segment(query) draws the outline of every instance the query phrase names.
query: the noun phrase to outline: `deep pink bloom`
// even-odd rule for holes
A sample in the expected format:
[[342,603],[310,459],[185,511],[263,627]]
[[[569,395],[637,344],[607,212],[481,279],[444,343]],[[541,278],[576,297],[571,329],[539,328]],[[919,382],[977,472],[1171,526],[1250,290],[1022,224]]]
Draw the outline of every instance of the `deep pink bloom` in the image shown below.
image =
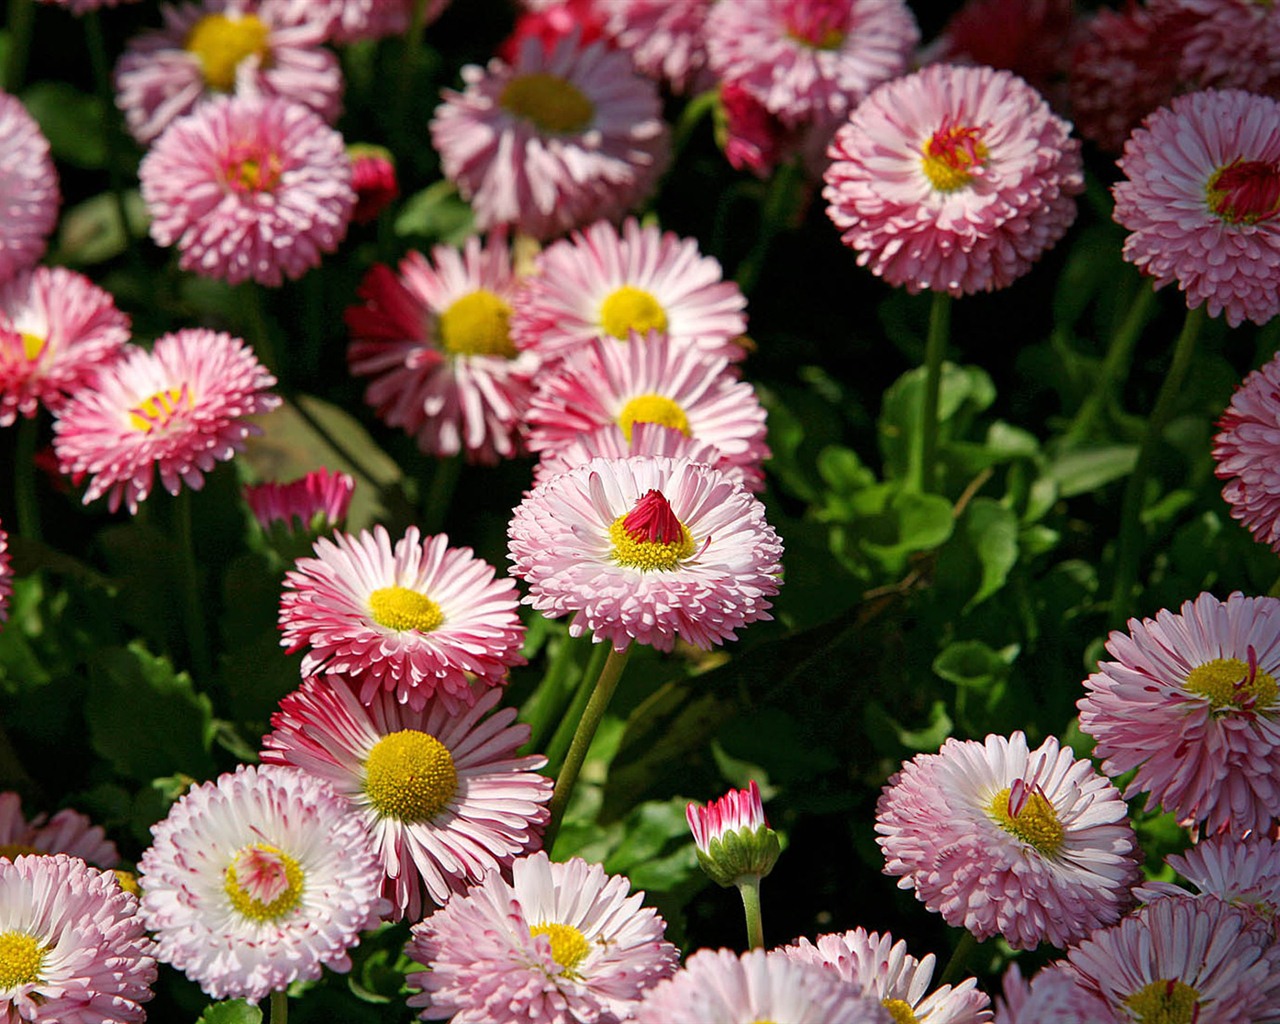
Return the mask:
[[597,0],[561,0],[524,11],[518,16],[512,33],[503,40],[496,49],[497,56],[510,65],[518,60],[521,47],[527,38],[539,40],[549,56],[561,40],[576,34],[580,45],[585,46],[601,39],[612,50],[612,40],[605,30],[605,19],[603,13],[597,11]]
[[722,148],[731,166],[738,170],[748,170],[762,178],[771,175],[775,168],[798,144],[797,134],[773,114],[747,89],[735,81],[727,81],[721,85],[719,111],[722,118]]
[[619,47],[629,52],[637,69],[652,78],[668,83],[675,93],[700,92],[713,87],[716,78],[707,66],[705,21],[716,0],[596,0],[607,20],[607,30]]
[[121,861],[115,843],[107,839],[102,826],[93,825],[88,817],[69,808],[58,811],[51,817],[41,813],[29,821],[22,814],[20,796],[14,792],[1,792],[0,797],[0,858],[11,860],[23,854],[64,854],[81,859],[99,868],[110,870]]
[[49,145],[39,126],[16,97],[0,91],[0,283],[5,281],[36,263],[45,252],[48,236],[56,222],[60,200],[58,177],[50,155]]
[[355,479],[348,474],[323,468],[286,483],[267,482],[244,486],[242,493],[253,514],[264,530],[270,530],[274,524],[280,524],[288,531],[327,530],[339,525],[346,517],[354,491]]
[[1226,481],[1222,494],[1231,507],[1231,515],[1245,524],[1259,541],[1280,553],[1280,355],[1247,376],[1236,392],[1218,424],[1220,431],[1214,439],[1213,455],[1216,462],[1216,476]]
[[398,196],[399,192],[394,156],[383,147],[365,144],[352,144],[346,148],[352,164],[352,186],[357,198],[352,217],[353,222],[360,224],[373,222]]

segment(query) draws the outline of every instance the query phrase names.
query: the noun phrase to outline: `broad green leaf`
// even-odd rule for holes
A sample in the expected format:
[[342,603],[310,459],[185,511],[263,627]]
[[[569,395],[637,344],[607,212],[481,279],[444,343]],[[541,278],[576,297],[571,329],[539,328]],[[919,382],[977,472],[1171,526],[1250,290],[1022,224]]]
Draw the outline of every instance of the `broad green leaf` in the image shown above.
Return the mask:
[[262,1024],[264,1017],[262,1010],[256,1005],[242,999],[235,999],[209,1005],[195,1024]]
[[[878,423],[881,450],[884,457],[886,476],[900,478],[907,474],[912,439],[918,431],[926,374],[921,366],[905,373],[885,391]],[[995,387],[988,373],[978,367],[944,363],[941,372],[938,405],[941,447],[950,439],[962,439],[975,416],[990,406],[996,397]]]
[[961,530],[976,556],[981,568],[981,578],[977,589],[964,607],[967,612],[1002,587],[1018,558],[1018,521],[1014,512],[993,499],[980,497],[973,500],[966,509],[962,518]]
[[822,448],[817,461],[817,468],[825,483],[836,492],[842,494],[852,494],[876,483],[875,474],[863,464],[855,452],[846,447],[833,445]]
[[1012,663],[1017,658],[1020,648],[1015,644],[997,651],[981,640],[970,639],[952,642],[934,659],[933,668],[937,675],[959,686],[980,690],[985,690],[1006,676]]
[[[109,193],[101,193],[82,202],[64,212],[51,261],[76,266],[88,266],[104,262],[124,252],[128,246],[115,197]],[[130,190],[124,194],[124,203],[133,236],[138,238],[146,236],[149,218],[145,204],[137,190]]]
[[876,540],[867,539],[862,542],[863,549],[876,558],[891,572],[899,571],[906,564],[907,556],[913,553],[932,550],[947,541],[955,528],[951,503],[941,496],[900,491],[889,502],[886,511],[871,534]]
[[684,843],[691,837],[686,817],[686,807],[689,801],[678,797],[665,801],[648,801],[640,804],[625,819],[624,838],[603,863],[608,873],[630,875],[634,868],[659,855],[674,840]]
[[95,96],[84,93],[64,81],[39,81],[22,91],[21,99],[28,111],[38,122],[55,158],[82,168],[95,170],[106,165],[106,148],[103,131],[115,131],[99,99]]
[[1051,460],[1047,468],[1047,474],[1056,484],[1061,497],[1070,497],[1098,489],[1115,480],[1128,475],[1133,470],[1138,450],[1136,445],[1118,444],[1089,448],[1073,449]]
[[441,179],[407,199],[395,219],[394,230],[399,237],[418,237],[449,245],[460,245],[474,233],[474,216],[470,207],[460,196],[452,182]]

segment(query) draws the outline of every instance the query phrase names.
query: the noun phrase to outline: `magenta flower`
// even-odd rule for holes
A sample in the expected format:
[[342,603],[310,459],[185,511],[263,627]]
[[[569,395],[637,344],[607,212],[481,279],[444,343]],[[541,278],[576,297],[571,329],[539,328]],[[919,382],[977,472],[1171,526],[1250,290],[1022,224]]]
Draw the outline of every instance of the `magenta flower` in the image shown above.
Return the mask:
[[365,224],[373,222],[399,196],[399,189],[394,156],[383,147],[367,144],[351,144],[347,148],[352,167],[352,187],[358,199],[351,218],[354,223]]
[[1214,439],[1213,456],[1216,462],[1216,476],[1226,481],[1221,494],[1231,507],[1232,516],[1245,524],[1259,541],[1280,553],[1280,476],[1277,472],[1277,455],[1280,451],[1280,355],[1245,377],[1219,422],[1220,431]]
[[12,860],[21,855],[48,854],[67,854],[102,869],[110,870],[117,866],[120,860],[115,843],[106,838],[103,828],[93,824],[88,817],[67,807],[50,817],[41,813],[29,821],[22,816],[20,796],[14,792],[2,792],[0,796],[0,859]]
[[351,475],[322,468],[287,483],[268,482],[244,486],[242,493],[253,514],[264,530],[270,530],[274,524],[280,524],[288,531],[310,532],[331,529],[345,520],[354,491],[355,481]]
[[17,98],[0,91],[0,214],[0,282],[4,282],[36,263],[45,252],[48,236],[56,222],[60,200],[58,177],[50,155],[49,145],[36,122]]

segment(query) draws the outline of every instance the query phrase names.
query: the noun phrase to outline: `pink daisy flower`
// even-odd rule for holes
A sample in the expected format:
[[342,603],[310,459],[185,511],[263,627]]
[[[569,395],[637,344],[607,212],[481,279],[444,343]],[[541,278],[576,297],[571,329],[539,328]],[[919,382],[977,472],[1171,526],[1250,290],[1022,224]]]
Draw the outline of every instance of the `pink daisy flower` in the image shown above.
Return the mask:
[[[1170,855],[1165,862],[1193,886],[1197,892],[1210,895],[1254,914],[1274,932],[1280,927],[1280,844],[1269,838],[1253,836],[1243,840],[1230,836],[1217,836],[1200,841],[1183,855]],[[1169,883],[1149,882],[1134,891],[1139,900],[1149,901],[1165,896],[1186,897],[1187,890]]]
[[1280,553],[1280,477],[1276,470],[1280,437],[1280,355],[1245,378],[1219,422],[1220,431],[1214,440],[1213,456],[1216,462],[1216,476],[1226,481],[1222,494],[1231,508],[1232,516],[1244,523],[1259,541]]
[[1076,216],[1075,195],[1084,190],[1079,142],[1070,137],[1070,124],[1053,115],[1040,95],[1013,74],[988,68],[934,65],[880,87],[862,103],[837,133],[829,151],[833,161],[825,173],[828,212],[846,244],[859,252],[858,262],[886,280],[913,293],[927,288],[956,296],[1007,287],[1062,237]]
[[20,796],[14,792],[2,792],[0,796],[0,859],[13,860],[20,855],[53,854],[60,853],[79,858],[99,868],[109,870],[117,866],[120,860],[116,845],[105,836],[104,828],[92,824],[89,818],[69,808],[58,811],[51,818],[41,813],[29,821],[22,816]]
[[243,487],[242,493],[253,514],[264,530],[271,530],[274,524],[280,524],[288,531],[317,532],[330,529],[345,520],[354,491],[355,479],[348,474],[322,468],[288,483],[267,482]]
[[1186,24],[1180,39],[1182,45],[1178,61],[1179,75],[1183,82],[1193,83],[1195,88],[1235,88],[1274,96],[1280,88],[1280,11],[1273,3],[1254,0],[1151,0],[1151,7],[1161,15],[1181,20]]
[[723,280],[722,268],[715,258],[702,256],[695,241],[628,219],[620,230],[602,221],[551,245],[539,255],[536,270],[516,305],[511,326],[518,345],[552,359],[568,355],[598,336],[626,340],[633,331],[643,335],[654,329],[667,334],[675,344],[689,344],[731,360],[740,360],[746,352],[735,340],[746,330],[745,298],[734,282]]
[[306,108],[281,98],[216,98],[170,126],[143,159],[139,171],[142,194],[152,218],[150,232],[157,245],[179,247],[181,268],[234,284],[249,280],[278,287],[284,276],[294,280],[319,264],[323,253],[334,252],[345,235],[357,199],[351,185],[352,171],[341,136]]
[[626,54],[610,50],[603,41],[584,46],[572,35],[559,41],[549,53],[538,39],[525,39],[513,66],[495,58],[486,69],[472,64],[462,68],[464,92],[446,90],[429,128],[445,174],[472,205],[479,230],[508,225],[541,240],[600,218],[617,219],[649,193],[669,160],[669,132],[662,118],[657,86],[634,71]]
[[703,464],[656,457],[637,457],[618,461],[597,459],[538,484],[515,511],[508,531],[513,572],[528,583],[531,592],[523,601],[552,618],[572,613],[568,632],[576,637],[590,630],[595,642],[609,641],[617,651],[633,641],[670,651],[677,636],[703,650],[736,636],[737,628],[770,617],[767,610],[780,585],[782,543],[766,521],[763,504],[720,472]]
[[8,535],[0,523],[0,625],[8,619],[8,606],[12,591],[13,572],[8,547]]
[[1280,702],[1276,688],[1280,670],[1280,600],[1232,594],[1224,604],[1208,592],[1182,605],[1179,614],[1162,609],[1154,619],[1129,619],[1127,633],[1112,631],[1105,647],[1115,661],[1103,661],[1084,684],[1088,693],[1078,702],[1081,729],[1096,740],[1095,756],[1103,759],[1102,770],[1112,778],[1137,769],[1125,792],[1126,800],[1147,791],[1147,810],[1160,806],[1188,826],[1203,824],[1206,832],[1266,832],[1280,812]]
[[737,480],[755,492],[764,488],[761,462],[771,454],[765,442],[765,413],[751,385],[734,376],[727,359],[706,353],[696,347],[673,344],[666,335],[651,331],[646,338],[633,333],[630,342],[598,337],[541,378],[526,415],[525,428],[528,448],[535,453],[555,452],[600,429],[616,425],[629,443],[636,423],[659,424],[712,447],[716,453],[710,463],[727,472],[736,471]]
[[513,861],[511,884],[495,869],[464,896],[458,896],[414,927],[405,953],[425,970],[409,971],[407,983],[423,991],[408,1000],[424,1020],[452,1019],[455,1024],[483,1024],[500,1020],[544,1024],[573,1021],[613,1024],[626,1017],[640,993],[675,970],[677,949],[663,939],[665,923],[652,908],[642,906],[643,891],[628,896],[629,882],[624,876],[607,876],[601,866],[576,858],[553,864],[543,852]]
[[5,968],[0,991],[0,1013],[5,1021],[39,1024],[131,1024],[147,1020],[142,1004],[150,1001],[157,972],[153,944],[144,931],[136,896],[121,889],[112,875],[90,867],[80,859],[60,854],[49,856],[21,856],[12,861],[0,858],[0,943]]
[[398,703],[393,694],[380,692],[365,707],[341,680],[332,685],[310,680],[282,701],[262,746],[264,763],[290,764],[322,779],[348,800],[375,842],[386,878],[383,889],[396,914],[417,922],[423,915],[425,899],[441,905],[492,869],[508,869],[513,859],[539,846],[553,782],[536,771],[547,763],[545,756],[516,756],[516,749],[530,738],[529,725],[515,723],[516,710],[508,707],[489,715],[502,697],[494,688],[479,694],[473,707],[454,712],[435,699],[416,712]]
[[796,962],[813,964],[831,971],[863,992],[881,1001],[895,1021],[910,1021],[914,1024],[984,1024],[992,1019],[989,997],[977,989],[977,980],[970,977],[957,986],[945,985],[929,992],[936,959],[931,953],[921,961],[909,955],[904,941],[893,942],[892,935],[857,929],[845,933],[820,935],[815,945],[803,936],[797,944],[783,948],[782,952]]
[[115,67],[116,101],[134,138],[145,145],[158,138],[173,121],[196,110],[201,103],[221,94],[261,98],[280,97],[308,108],[331,124],[340,111],[343,80],[336,55],[322,46],[328,26],[324,10],[309,0],[301,3],[284,0],[203,0],[199,3],[161,6],[164,28],[143,33],[131,41]]
[[629,1019],[639,1024],[756,1024],[767,1020],[793,1024],[892,1024],[894,1017],[874,999],[838,975],[792,959],[782,953],[754,949],[739,956],[728,949],[704,949],[692,954],[678,974],[647,991]]
[[1029,983],[1023,979],[1017,964],[1011,962],[1003,977],[1003,999],[997,999],[995,1024],[1127,1024],[1118,1017],[1098,994],[1085,987],[1078,975],[1068,967],[1055,965],[1041,970]]
[[39,267],[0,284],[0,426],[11,425],[19,414],[32,418],[41,404],[56,414],[70,395],[89,385],[100,368],[115,360],[129,338],[129,317],[116,308],[112,296],[80,274],[58,267]]
[[[680,431],[657,423],[635,422],[629,439],[615,422],[580,436],[561,448],[545,452],[533,469],[535,486],[566,470],[586,463],[595,458],[624,459],[637,455],[668,457],[713,465],[720,460],[721,454],[712,445],[692,439]],[[731,467],[720,466],[721,470],[735,483],[746,486],[744,473]]]
[[1233,328],[1247,318],[1260,326],[1280,311],[1280,294],[1275,287],[1280,261],[1280,102],[1237,90],[1209,91],[1177,97],[1170,107],[1155,111],[1130,138],[1118,166],[1126,177],[1112,188],[1115,196],[1114,219],[1130,232],[1124,246],[1124,257],[1155,279],[1156,289],[1176,280],[1191,309],[1206,303],[1210,316],[1224,315]]
[[414,711],[422,711],[433,696],[455,713],[475,703],[472,676],[488,686],[503,686],[509,666],[525,663],[520,651],[524,630],[518,616],[514,580],[496,577],[495,569],[467,548],[449,548],[446,534],[422,539],[417,527],[410,527],[393,549],[386,529],[381,524],[356,536],[337,532],[333,541],[323,537],[313,546],[317,558],[301,558],[286,576],[280,611],[281,644],[291,653],[309,647],[301,665],[304,677],[325,674],[348,676],[365,704],[371,704],[379,690],[391,691]]
[[48,236],[56,222],[60,200],[57,174],[50,155],[49,145],[36,122],[17,98],[0,91],[0,214],[0,283],[36,263],[45,252]]
[[635,67],[649,77],[667,82],[675,93],[700,92],[712,87],[715,79],[708,67],[704,33],[706,20],[715,0],[596,0],[596,6],[606,17],[606,30],[618,46],[630,53]]
[[354,338],[347,355],[352,374],[371,378],[364,397],[387,423],[414,435],[422,451],[442,458],[464,453],[468,461],[491,464],[520,454],[518,429],[532,391],[531,381],[540,361],[534,353],[517,353],[510,332],[510,319],[519,282],[513,271],[506,243],[498,239],[485,246],[473,236],[461,252],[443,245],[433,248],[430,261],[411,251],[400,263],[398,276],[383,264],[372,267],[357,293],[365,303],[348,308],[344,318]]
[[878,801],[875,828],[886,859],[885,871],[953,926],[966,928],[980,940],[1002,934],[1015,949],[1034,948],[1043,941],[1065,948],[1096,928],[1116,921],[1131,902],[1129,892],[1138,876],[1135,839],[1125,805],[1114,786],[1052,737],[1032,752],[1022,732],[1007,737],[989,735],[984,743],[949,739],[937,754],[917,755],[889,780]]
[[360,933],[377,925],[387,905],[379,896],[383,878],[381,865],[360,819],[350,813],[348,804],[320,780],[288,767],[242,765],[234,772],[191,788],[152,829],[154,840],[139,862],[142,918],[157,940],[157,958],[181,971],[215,999],[242,998],[255,1002],[297,980],[318,979],[324,966],[343,973],[351,968],[348,950],[359,941]]
[[176,495],[183,484],[197,491],[203,486],[203,475],[244,449],[246,439],[262,431],[247,418],[268,412],[280,405],[280,398],[268,391],[276,382],[241,339],[197,327],[168,334],[157,339],[151,352],[134,347],[99,375],[93,387],[80,391],[62,410],[54,424],[54,446],[62,474],[93,476],[83,499],[86,504],[105,494],[112,512],[123,502],[132,514],[149,495],[156,472],[168,493]]

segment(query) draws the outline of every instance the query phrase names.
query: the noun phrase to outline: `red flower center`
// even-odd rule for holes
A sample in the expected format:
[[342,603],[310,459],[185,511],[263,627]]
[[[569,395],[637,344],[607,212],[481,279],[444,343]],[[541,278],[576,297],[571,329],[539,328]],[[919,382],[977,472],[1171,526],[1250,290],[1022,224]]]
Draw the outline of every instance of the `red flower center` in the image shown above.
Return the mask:
[[1257,160],[1247,161],[1238,158],[1214,172],[1206,187],[1206,197],[1211,211],[1228,223],[1241,223],[1252,224],[1272,218],[1280,211],[1280,162],[1266,163]]
[[832,50],[841,46],[845,40],[851,0],[785,0],[783,19],[788,37],[818,49]]
[[683,539],[683,528],[665,496],[658,489],[650,489],[637,502],[631,511],[624,517],[622,525],[627,534],[637,542],[649,541],[665,544],[673,543]]

